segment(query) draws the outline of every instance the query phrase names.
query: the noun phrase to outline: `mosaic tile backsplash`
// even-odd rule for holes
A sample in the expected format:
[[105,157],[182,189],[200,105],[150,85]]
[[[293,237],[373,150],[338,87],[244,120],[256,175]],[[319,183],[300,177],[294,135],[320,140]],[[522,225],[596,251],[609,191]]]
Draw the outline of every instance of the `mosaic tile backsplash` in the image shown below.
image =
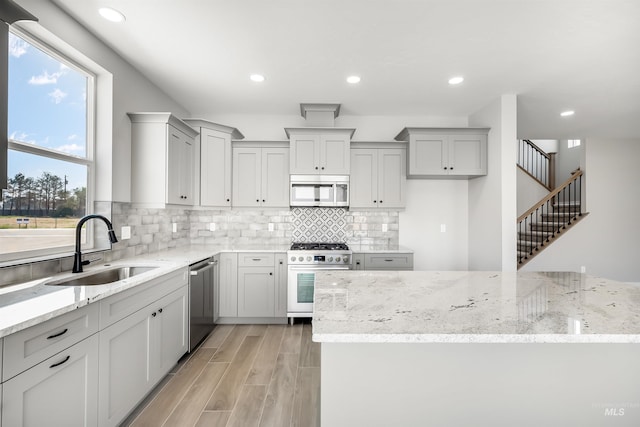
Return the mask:
[[291,211],[293,227],[292,236],[292,241],[297,242],[340,242],[342,243],[347,241],[347,210],[343,208],[293,208]]

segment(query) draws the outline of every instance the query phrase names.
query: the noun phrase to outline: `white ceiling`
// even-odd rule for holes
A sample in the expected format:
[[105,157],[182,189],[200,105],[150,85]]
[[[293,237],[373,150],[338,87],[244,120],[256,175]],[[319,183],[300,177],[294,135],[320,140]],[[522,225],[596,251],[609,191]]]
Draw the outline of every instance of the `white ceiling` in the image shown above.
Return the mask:
[[[536,138],[601,137],[637,137],[640,133],[640,0],[232,0],[52,0],[98,36],[194,115],[212,117],[218,114],[299,114],[299,103],[341,102],[343,115],[467,116],[504,94],[518,94],[519,137]],[[116,24],[101,19],[96,9],[107,4],[126,14],[126,23]],[[464,75],[465,82],[452,88],[446,82],[453,75]],[[265,83],[257,84],[247,79],[252,72],[266,75]],[[346,76],[360,74],[362,82],[354,86],[345,83]],[[571,109],[577,113],[571,118],[560,118],[560,112]]]

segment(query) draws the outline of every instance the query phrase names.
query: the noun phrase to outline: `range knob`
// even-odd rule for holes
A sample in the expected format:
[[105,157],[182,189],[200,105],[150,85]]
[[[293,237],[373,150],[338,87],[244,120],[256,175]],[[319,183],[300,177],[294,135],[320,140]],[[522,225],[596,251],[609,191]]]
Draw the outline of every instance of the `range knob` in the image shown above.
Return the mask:
[[336,262],[340,262],[341,258],[340,257],[336,257]]
[[304,257],[301,256],[297,259],[301,262],[304,260]]
[[310,256],[307,256],[307,260],[309,263],[312,259]]
[[329,257],[328,260],[328,262],[332,262],[333,261],[333,257]]
[[346,255],[343,259],[343,262],[346,263],[350,260],[348,258]]
[[295,256],[292,256],[291,259],[292,262],[295,262],[296,258]]

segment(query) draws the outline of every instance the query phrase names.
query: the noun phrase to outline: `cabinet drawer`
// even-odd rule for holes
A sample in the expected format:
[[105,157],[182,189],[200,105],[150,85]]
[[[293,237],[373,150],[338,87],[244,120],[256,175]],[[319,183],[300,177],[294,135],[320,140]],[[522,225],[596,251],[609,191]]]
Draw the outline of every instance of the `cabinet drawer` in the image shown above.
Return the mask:
[[188,283],[188,271],[186,267],[125,291],[112,296],[100,301],[100,328],[101,330],[123,318],[138,311],[152,302]]
[[392,254],[365,254],[365,270],[413,270],[413,254],[409,253],[394,253]]
[[259,267],[265,266],[274,267],[274,253],[238,253],[238,267]]
[[29,328],[10,335],[4,338],[3,358],[3,371],[2,378],[3,382],[97,332],[98,331],[99,307],[98,303],[89,305],[57,317]]

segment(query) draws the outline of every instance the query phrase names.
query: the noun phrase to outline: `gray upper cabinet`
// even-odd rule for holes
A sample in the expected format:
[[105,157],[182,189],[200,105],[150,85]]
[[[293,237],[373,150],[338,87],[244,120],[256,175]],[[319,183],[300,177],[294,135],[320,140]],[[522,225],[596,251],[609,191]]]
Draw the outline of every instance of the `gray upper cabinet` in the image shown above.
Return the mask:
[[131,192],[132,202],[147,205],[161,207],[167,204],[186,205],[195,205],[194,189],[195,139],[197,132],[181,120],[169,113],[128,113],[131,123],[132,134],[131,149],[131,161],[134,166],[131,171]]
[[412,178],[469,178],[487,174],[487,144],[488,128],[405,128],[395,139],[399,141],[408,141],[409,147],[407,177]]
[[195,164],[195,184],[196,204],[205,207],[231,207],[232,187],[232,139],[237,140],[245,137],[235,128],[199,119],[185,119],[184,121],[198,131],[199,135],[195,140],[196,159]]
[[364,148],[375,146],[375,143],[369,144],[359,144],[351,150],[350,207],[355,208],[404,208],[406,204],[405,196],[406,190],[406,148]]
[[289,207],[289,175],[288,171],[289,159],[289,149],[283,146],[233,146],[233,207]]
[[332,128],[287,128],[285,130],[290,140],[290,173],[306,175],[324,174],[329,175],[348,175],[350,171],[350,142],[355,129]]

